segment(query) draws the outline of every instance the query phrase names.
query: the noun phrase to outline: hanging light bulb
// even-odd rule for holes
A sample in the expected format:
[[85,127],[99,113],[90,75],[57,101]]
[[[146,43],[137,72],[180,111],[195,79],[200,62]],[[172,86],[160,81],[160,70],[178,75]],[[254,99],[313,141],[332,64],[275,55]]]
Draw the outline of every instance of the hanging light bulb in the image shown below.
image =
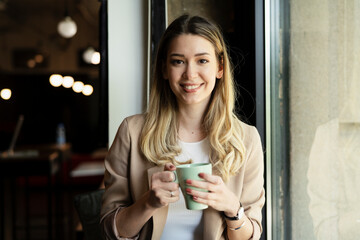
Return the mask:
[[65,38],[71,38],[76,34],[77,30],[77,26],[75,22],[74,22],[70,16],[65,16],[65,18],[61,21],[58,24],[57,29],[60,35]]
[[0,93],[1,98],[4,98],[2,99],[7,100],[11,98],[12,93],[10,89],[5,88],[1,90]]
[[99,52],[95,52],[92,54],[91,63],[95,65],[96,65],[100,63],[101,56]]
[[83,59],[87,64],[91,64],[95,65],[99,64],[101,60],[101,56],[99,52],[97,51],[92,47],[88,47],[83,53],[82,55]]
[[52,74],[49,79],[51,85],[55,87],[57,87],[61,86],[63,82],[63,78],[62,75],[58,74]]
[[71,88],[73,86],[74,82],[74,78],[71,76],[64,76],[63,79],[63,84],[62,82],[63,87],[67,88]]
[[84,83],[80,81],[75,81],[72,87],[73,91],[77,93],[78,93],[82,92],[84,87]]
[[95,54],[95,49],[93,47],[89,47],[84,51],[82,56],[84,61],[88,64],[91,64],[92,59],[94,52]]
[[90,96],[93,92],[93,87],[91,85],[87,84],[85,85],[84,86],[84,87],[82,91],[82,93],[86,96]]

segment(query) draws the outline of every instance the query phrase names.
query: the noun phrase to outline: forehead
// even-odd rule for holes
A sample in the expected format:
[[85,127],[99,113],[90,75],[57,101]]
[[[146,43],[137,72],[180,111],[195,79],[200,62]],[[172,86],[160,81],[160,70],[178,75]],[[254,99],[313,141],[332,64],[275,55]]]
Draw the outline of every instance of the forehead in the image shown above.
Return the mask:
[[191,55],[201,53],[207,53],[215,56],[215,49],[213,45],[210,41],[205,38],[198,35],[188,34],[182,34],[172,39],[169,45],[168,51],[168,55],[176,53],[177,54],[187,55]]

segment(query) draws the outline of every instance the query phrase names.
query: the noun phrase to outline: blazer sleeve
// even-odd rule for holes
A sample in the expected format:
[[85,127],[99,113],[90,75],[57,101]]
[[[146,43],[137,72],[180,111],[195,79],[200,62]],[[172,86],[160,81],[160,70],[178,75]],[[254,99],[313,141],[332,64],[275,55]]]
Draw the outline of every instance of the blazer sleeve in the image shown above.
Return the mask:
[[248,141],[247,154],[247,158],[244,164],[245,169],[244,178],[244,182],[241,197],[241,201],[244,207],[245,213],[250,220],[253,226],[254,231],[251,239],[259,239],[261,235],[262,231],[262,227],[261,223],[262,219],[262,208],[265,202],[264,177],[264,158],[262,146],[260,137],[258,132],[255,127],[251,127],[248,136],[247,143]]
[[103,197],[100,218],[100,223],[107,240],[108,239],[119,239],[114,228],[114,219],[119,208],[129,206],[132,202],[129,188],[128,173],[128,167],[130,159],[130,151],[131,143],[127,119],[125,119],[119,127],[114,140],[105,159],[105,172],[104,176],[105,190]]

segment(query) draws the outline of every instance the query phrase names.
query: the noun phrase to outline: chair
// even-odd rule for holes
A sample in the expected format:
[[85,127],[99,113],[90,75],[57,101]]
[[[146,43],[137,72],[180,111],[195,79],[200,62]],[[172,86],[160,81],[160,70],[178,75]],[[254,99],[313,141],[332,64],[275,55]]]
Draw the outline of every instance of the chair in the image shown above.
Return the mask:
[[101,229],[100,224],[100,212],[101,206],[102,196],[105,190],[103,189],[98,190],[87,193],[79,194],[74,197],[74,204],[84,231],[84,236],[86,240],[99,240],[104,239]]

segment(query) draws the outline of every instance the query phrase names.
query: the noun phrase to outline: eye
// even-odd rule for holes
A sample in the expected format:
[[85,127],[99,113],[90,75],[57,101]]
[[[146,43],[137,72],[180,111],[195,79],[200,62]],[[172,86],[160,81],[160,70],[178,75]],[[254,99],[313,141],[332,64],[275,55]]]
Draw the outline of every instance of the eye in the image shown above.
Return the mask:
[[179,65],[184,63],[184,61],[178,59],[174,59],[170,61],[171,63],[171,64],[175,65]]
[[206,59],[201,59],[200,58],[199,63],[204,64],[210,62]]

